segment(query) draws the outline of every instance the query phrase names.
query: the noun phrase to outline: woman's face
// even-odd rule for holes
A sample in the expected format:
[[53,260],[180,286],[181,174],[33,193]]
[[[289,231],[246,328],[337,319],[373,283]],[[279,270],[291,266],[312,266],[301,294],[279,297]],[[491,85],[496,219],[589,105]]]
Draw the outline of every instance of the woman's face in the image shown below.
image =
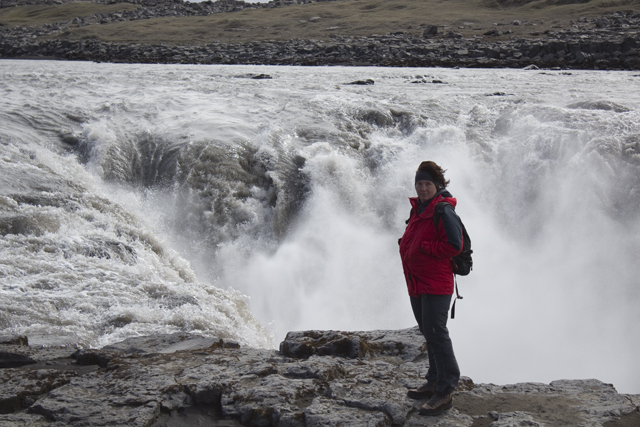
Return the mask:
[[415,187],[417,195],[421,202],[425,202],[435,196],[437,189],[436,185],[431,181],[424,180],[420,180],[415,183]]

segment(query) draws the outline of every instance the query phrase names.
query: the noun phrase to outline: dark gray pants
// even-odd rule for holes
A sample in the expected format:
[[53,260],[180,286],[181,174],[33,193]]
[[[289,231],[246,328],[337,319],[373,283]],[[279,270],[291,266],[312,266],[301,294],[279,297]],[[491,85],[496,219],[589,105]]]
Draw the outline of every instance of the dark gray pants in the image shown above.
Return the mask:
[[447,394],[454,391],[458,384],[460,373],[447,327],[448,313],[452,295],[430,295],[422,294],[417,297],[410,297],[412,308],[420,330],[426,340],[429,360],[429,367],[426,377],[427,381],[436,383],[436,394]]

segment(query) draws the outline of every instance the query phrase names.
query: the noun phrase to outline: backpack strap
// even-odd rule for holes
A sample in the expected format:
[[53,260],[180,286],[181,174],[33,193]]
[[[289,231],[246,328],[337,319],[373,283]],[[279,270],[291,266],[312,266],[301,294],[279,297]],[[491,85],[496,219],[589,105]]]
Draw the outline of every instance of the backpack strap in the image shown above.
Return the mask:
[[455,288],[456,293],[456,297],[454,300],[454,302],[451,309],[451,319],[454,319],[455,317],[455,305],[458,299],[463,299],[463,297],[459,294],[457,282],[457,275],[454,274]]
[[452,206],[450,203],[446,202],[439,202],[436,206],[434,210],[434,214],[433,219],[437,230],[438,226],[441,217],[444,212],[445,206],[447,205]]
[[414,209],[412,207],[410,213],[410,214],[408,219],[405,222],[405,224],[407,224],[411,221],[410,220],[414,213]]

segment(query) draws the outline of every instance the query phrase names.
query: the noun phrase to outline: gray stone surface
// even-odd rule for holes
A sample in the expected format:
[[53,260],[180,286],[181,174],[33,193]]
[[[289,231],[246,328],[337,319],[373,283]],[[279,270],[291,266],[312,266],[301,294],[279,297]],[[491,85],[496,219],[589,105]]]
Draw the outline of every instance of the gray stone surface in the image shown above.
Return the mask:
[[[408,399],[407,389],[421,384],[428,365],[423,339],[416,328],[397,331],[343,332],[339,331],[310,331],[289,333],[281,346],[285,351],[244,348],[233,342],[187,334],[177,334],[136,338],[99,350],[51,349],[12,344],[0,345],[0,350],[24,354],[36,360],[38,364],[0,370],[0,426],[98,426],[117,425],[162,427],[200,425],[225,426],[467,426],[546,426],[621,427],[640,425],[639,395],[619,395],[613,385],[596,380],[558,380],[549,384],[523,383],[510,385],[476,384],[464,376],[454,396],[454,407],[436,418],[418,415],[417,408],[424,402]],[[92,361],[102,365],[85,365]]]

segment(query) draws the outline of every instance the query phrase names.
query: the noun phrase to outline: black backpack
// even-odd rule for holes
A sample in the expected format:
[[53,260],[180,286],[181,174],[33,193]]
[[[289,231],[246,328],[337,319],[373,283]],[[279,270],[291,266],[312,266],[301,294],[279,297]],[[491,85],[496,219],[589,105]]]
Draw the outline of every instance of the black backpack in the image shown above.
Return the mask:
[[[461,253],[455,256],[451,260],[452,267],[455,275],[467,276],[471,272],[473,264],[472,257],[473,250],[471,248],[471,240],[465,227],[461,220],[456,214],[462,227],[463,237],[463,247]],[[444,211],[445,206],[451,204],[447,202],[441,202],[436,205],[434,215],[434,222],[437,229],[440,218]]]
[[[457,275],[466,276],[471,272],[473,265],[472,257],[471,240],[466,229],[456,212],[456,215],[462,227],[463,237],[463,247],[461,253],[451,258],[451,263],[454,274],[456,297],[451,309],[451,318],[455,319],[455,306],[457,299],[464,299],[458,292],[457,279]],[[440,218],[444,211],[445,205],[452,205],[447,202],[441,202],[436,205],[434,213],[434,222],[437,229]]]

